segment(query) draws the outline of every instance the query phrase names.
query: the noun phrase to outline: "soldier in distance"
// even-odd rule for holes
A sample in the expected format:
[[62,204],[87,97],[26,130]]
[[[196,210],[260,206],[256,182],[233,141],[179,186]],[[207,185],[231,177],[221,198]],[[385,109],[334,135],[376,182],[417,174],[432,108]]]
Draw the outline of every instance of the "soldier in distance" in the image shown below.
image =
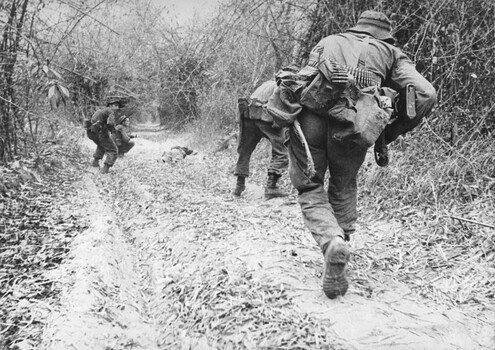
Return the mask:
[[118,149],[111,135],[115,130],[115,113],[121,106],[121,101],[117,98],[112,98],[107,101],[105,108],[97,110],[92,116],[88,123],[87,136],[95,143],[97,147],[93,155],[92,167],[99,167],[99,161],[106,155],[104,164],[100,171],[101,173],[106,174],[114,164],[117,158]]
[[115,131],[112,135],[115,142],[118,148],[118,156],[122,157],[132,149],[136,145],[133,139],[137,136],[130,133],[130,119],[127,115],[123,115],[118,118],[116,128],[115,126]]

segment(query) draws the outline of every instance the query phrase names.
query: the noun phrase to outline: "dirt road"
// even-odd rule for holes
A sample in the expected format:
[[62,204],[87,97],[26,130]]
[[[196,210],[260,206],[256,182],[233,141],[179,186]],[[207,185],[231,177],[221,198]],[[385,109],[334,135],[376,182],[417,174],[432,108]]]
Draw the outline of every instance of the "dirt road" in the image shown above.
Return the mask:
[[[282,199],[264,200],[262,187],[251,183],[242,199],[234,199],[230,193],[234,177],[228,172],[235,160],[223,154],[208,156],[199,152],[175,163],[162,162],[162,154],[175,145],[188,146],[192,140],[187,134],[173,137],[164,132],[138,131],[137,146],[125,157],[118,160],[110,175],[102,175],[89,167],[74,195],[73,214],[85,218],[89,227],[73,240],[69,258],[48,276],[62,288],[61,305],[51,311],[40,349],[437,349],[494,349],[493,310],[482,313],[437,303],[421,297],[395,275],[378,269],[372,273],[364,273],[364,265],[379,264],[380,254],[390,248],[380,245],[380,232],[396,229],[396,223],[370,222],[361,226],[353,240],[350,270],[351,286],[346,296],[335,300],[326,299],[321,289],[322,256],[302,222],[295,195]],[[94,146],[87,142],[89,155]]]

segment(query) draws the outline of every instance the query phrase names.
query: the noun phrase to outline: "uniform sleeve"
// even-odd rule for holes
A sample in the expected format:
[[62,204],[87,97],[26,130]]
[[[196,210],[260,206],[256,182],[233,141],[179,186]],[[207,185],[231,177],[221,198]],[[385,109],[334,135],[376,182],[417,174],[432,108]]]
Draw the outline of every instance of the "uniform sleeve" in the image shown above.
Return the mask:
[[307,66],[317,67],[320,61],[322,53],[323,53],[324,49],[324,43],[322,39],[311,51],[309,55]]
[[402,135],[411,130],[419,124],[423,118],[428,116],[431,112],[437,100],[436,92],[432,84],[423,77],[415,68],[411,60],[403,53],[399,52],[392,68],[390,79],[390,87],[400,92],[409,84],[414,85],[416,92],[416,116],[413,120],[403,116],[399,116],[398,120],[388,126],[386,132],[386,139],[387,143],[394,141],[398,136]]
[[121,141],[124,143],[129,143],[130,139],[130,137],[126,128],[121,125],[119,125],[118,124],[117,129],[120,133],[121,137]]

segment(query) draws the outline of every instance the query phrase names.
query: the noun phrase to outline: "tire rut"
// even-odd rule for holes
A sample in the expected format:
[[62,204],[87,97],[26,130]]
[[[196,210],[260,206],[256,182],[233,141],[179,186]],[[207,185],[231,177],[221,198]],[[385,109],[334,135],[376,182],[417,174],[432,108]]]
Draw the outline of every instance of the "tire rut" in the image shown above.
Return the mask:
[[[374,244],[373,238],[357,235],[352,245],[350,288],[345,297],[332,300],[326,298],[321,290],[322,256],[304,227],[295,198],[263,200],[260,186],[249,185],[243,198],[233,200],[226,182],[231,177],[218,171],[223,165],[220,158],[207,161],[201,154],[174,165],[163,163],[160,157],[165,149],[188,142],[185,138],[169,138],[164,141],[158,134],[142,140],[133,154],[119,160],[109,177],[95,174],[92,180],[105,191],[87,238],[93,249],[79,250],[77,241],[72,255],[95,262],[101,261],[93,258],[96,246],[103,246],[100,254],[106,257],[107,275],[99,271],[103,267],[81,262],[79,268],[86,272],[75,279],[85,281],[84,288],[105,284],[107,290],[101,296],[88,301],[92,306],[76,317],[79,323],[61,316],[51,327],[54,340],[63,333],[73,338],[78,348],[99,349],[141,348],[146,349],[252,349],[257,348],[318,349],[456,349],[473,348],[488,349],[487,325],[460,312],[416,297],[409,287],[392,276],[378,271],[373,276],[361,275],[358,265],[363,263],[359,256]],[[89,348],[87,340],[92,331],[95,338],[105,333],[105,341],[93,342]],[[79,304],[81,299],[77,294],[69,294],[67,299]],[[95,187],[89,190],[88,201],[98,197]],[[102,332],[91,326],[99,321]],[[69,315],[76,308],[64,307]],[[130,314],[118,313],[119,306]],[[112,317],[104,316],[113,310]]]
[[[73,240],[70,257],[57,269],[48,273],[61,287],[61,305],[53,314],[44,334],[41,349],[122,349],[126,348],[143,349],[155,349],[156,331],[149,320],[147,309],[148,301],[143,297],[142,280],[136,267],[138,259],[128,239],[120,227],[118,218],[105,201],[106,193],[99,192],[93,176],[85,176],[79,187],[77,195],[85,198],[88,205],[78,214],[87,218],[88,228]],[[95,174],[96,180],[100,174]]]

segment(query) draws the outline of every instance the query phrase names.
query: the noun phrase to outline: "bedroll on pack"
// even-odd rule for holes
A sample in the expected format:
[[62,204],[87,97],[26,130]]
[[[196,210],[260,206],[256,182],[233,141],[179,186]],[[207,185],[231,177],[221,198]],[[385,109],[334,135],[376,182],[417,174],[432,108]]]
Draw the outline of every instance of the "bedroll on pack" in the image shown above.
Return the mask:
[[317,70],[312,67],[306,67],[297,73],[282,69],[275,76],[277,86],[267,103],[265,107],[267,111],[272,117],[275,125],[282,127],[287,127],[294,123],[303,108],[300,102],[301,93],[306,87],[310,80],[317,74]]
[[275,125],[281,128],[291,126],[297,118],[301,112],[302,108],[301,104],[297,101],[292,91],[285,86],[281,85],[277,87],[267,103],[265,107],[268,113],[272,116],[274,125]]

